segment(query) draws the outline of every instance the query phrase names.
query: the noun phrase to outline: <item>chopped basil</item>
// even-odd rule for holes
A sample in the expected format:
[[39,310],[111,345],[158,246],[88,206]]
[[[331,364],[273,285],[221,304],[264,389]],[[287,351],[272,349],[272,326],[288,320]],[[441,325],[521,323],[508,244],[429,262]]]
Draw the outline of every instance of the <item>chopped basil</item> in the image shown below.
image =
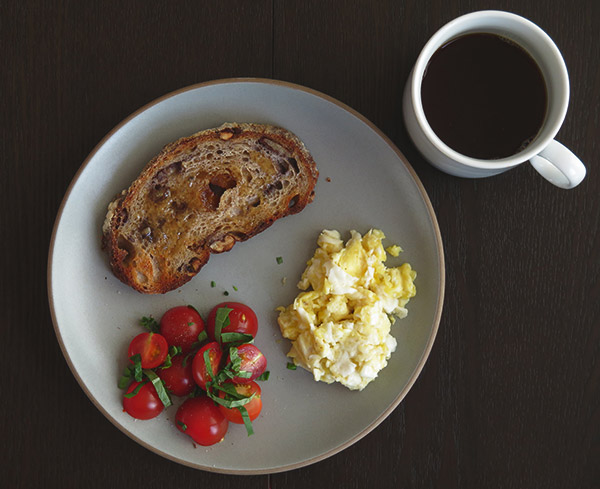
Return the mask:
[[144,369],[144,375],[151,381],[154,386],[159,397],[165,408],[166,408],[172,405],[172,402],[163,382],[154,371],[148,369]]
[[208,396],[212,399],[218,404],[222,405],[230,409],[239,407],[249,403],[255,398],[255,394],[248,397],[244,397],[241,399],[223,399],[216,395],[211,391],[207,391]]
[[169,346],[169,351],[162,366],[159,368],[163,369],[170,368],[172,365],[172,359],[175,355],[179,354],[183,351],[182,350],[180,346]]
[[182,367],[185,368],[190,357],[193,356],[193,353],[190,353],[184,357],[182,361]]
[[140,322],[145,329],[152,333],[159,333],[160,329],[159,325],[155,319],[150,316],[151,317],[141,317]]
[[215,281],[211,281],[210,285],[213,289],[216,285],[216,282]]
[[133,365],[129,365],[124,368],[122,375],[119,380],[118,383],[118,388],[123,389],[127,388],[131,381],[133,374]]
[[137,395],[142,387],[148,382],[140,382],[135,388],[133,391],[124,395],[125,398],[131,398]]
[[233,309],[225,307],[221,307],[217,309],[215,317],[215,340],[220,344],[222,343],[221,336],[221,331],[227,327],[230,323],[229,314]]
[[292,370],[296,370],[297,368],[297,367],[294,363],[290,362],[288,362],[286,367],[288,368],[286,369]]
[[235,342],[238,346],[242,344],[249,343],[253,341],[253,336],[249,334],[240,333],[234,332],[226,332],[221,334],[221,341],[224,343],[233,343]]
[[270,375],[270,371],[265,371],[265,372],[255,379],[255,380],[260,381],[266,381],[269,379]]
[[248,436],[254,434],[253,429],[249,415],[244,405],[249,404],[256,396],[256,392],[249,396],[246,396],[237,392],[234,385],[230,384],[214,385],[217,390],[220,390],[226,393],[224,399],[208,390],[209,397],[216,403],[230,409],[237,409],[239,410],[246,428]]
[[208,337],[206,330],[204,330],[200,332],[197,338],[198,343],[201,343],[205,341]]
[[223,295],[228,296],[229,294],[229,292],[228,291],[224,291],[223,294]]
[[210,354],[210,350],[207,349],[203,354],[203,357],[208,375],[211,381],[215,381],[215,376],[211,363]]
[[234,291],[238,291],[238,288],[234,285],[233,287]]
[[187,425],[184,423],[178,420],[176,422],[178,426],[180,426],[183,432],[184,430],[184,433],[187,429]]
[[236,373],[239,372],[240,366],[241,368],[241,357],[239,357],[238,351],[237,347],[231,347],[229,351],[230,363],[232,372]]
[[280,256],[279,255],[276,259],[277,264],[282,264],[283,262],[283,258]]
[[187,307],[191,309],[199,315],[200,315],[200,314],[196,308],[192,305],[189,305],[188,303]]
[[250,418],[250,417],[246,408],[242,406],[241,406],[237,408],[242,416],[243,421],[247,431],[247,435],[250,436],[255,433],[254,432]]
[[142,371],[141,358],[141,354],[138,353],[130,357],[130,359],[133,363],[133,376],[136,381],[139,382],[142,380]]

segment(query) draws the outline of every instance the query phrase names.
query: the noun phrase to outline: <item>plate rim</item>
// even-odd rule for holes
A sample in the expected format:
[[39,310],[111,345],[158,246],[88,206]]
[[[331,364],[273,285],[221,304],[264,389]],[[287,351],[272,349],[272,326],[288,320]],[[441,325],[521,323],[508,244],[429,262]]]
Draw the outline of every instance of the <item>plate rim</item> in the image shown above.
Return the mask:
[[[386,134],[373,123],[360,113],[346,104],[320,91],[294,83],[275,79],[255,77],[232,77],[212,80],[189,85],[164,94],[139,108],[113,127],[94,147],[77,170],[66,190],[57,212],[52,230],[47,261],[47,286],[49,306],[54,330],[62,353],[72,374],[88,398],[107,420],[128,437],[150,451],[176,463],[193,468],[209,472],[232,475],[263,475],[290,471],[322,461],[340,452],[359,441],[382,423],[404,399],[420,375],[429,357],[439,329],[444,301],[445,291],[445,259],[442,238],[436,215],[428,195],[419,177],[405,156]],[[214,85],[234,84],[232,83],[248,83],[263,84],[283,87],[307,93],[334,104],[355,117],[365,124],[379,136],[394,152],[406,167],[414,181],[425,204],[434,232],[440,275],[437,293],[438,301],[435,312],[433,326],[425,348],[407,383],[392,403],[376,418],[362,430],[345,442],[318,455],[301,461],[283,466],[266,469],[246,469],[236,470],[211,467],[182,460],[142,440],[121,426],[92,394],[76,369],[66,349],[57,320],[54,304],[54,293],[52,285],[53,259],[57,231],[66,204],[82,173],[97,153],[116,132],[133,119],[157,104],[186,92]]]

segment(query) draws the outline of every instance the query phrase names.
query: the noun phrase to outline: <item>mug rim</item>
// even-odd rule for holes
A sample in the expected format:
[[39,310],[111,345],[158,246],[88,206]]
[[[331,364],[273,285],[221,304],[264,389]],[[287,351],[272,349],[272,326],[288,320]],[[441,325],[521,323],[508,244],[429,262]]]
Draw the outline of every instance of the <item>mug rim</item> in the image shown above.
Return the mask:
[[[569,98],[569,83],[568,72],[562,54],[554,42],[546,32],[533,22],[519,15],[510,12],[495,10],[481,10],[462,15],[445,24],[432,35],[420,52],[414,67],[411,85],[411,96],[416,118],[425,136],[433,146],[447,157],[461,164],[471,167],[485,169],[500,169],[513,167],[526,161],[538,154],[553,140],[562,125],[568,108]],[[537,138],[522,151],[508,157],[494,160],[479,159],[467,156],[454,150],[435,134],[428,121],[423,108],[421,93],[422,82],[427,65],[435,52],[446,42],[467,32],[459,32],[451,36],[446,33],[466,21],[479,18],[487,18],[493,17],[508,19],[524,24],[542,39],[546,44],[556,62],[556,76],[560,77],[560,81],[563,88],[562,93],[559,92],[560,104],[553,121],[546,120],[540,130],[548,133],[542,138]],[[483,27],[480,32],[484,33],[489,30]]]

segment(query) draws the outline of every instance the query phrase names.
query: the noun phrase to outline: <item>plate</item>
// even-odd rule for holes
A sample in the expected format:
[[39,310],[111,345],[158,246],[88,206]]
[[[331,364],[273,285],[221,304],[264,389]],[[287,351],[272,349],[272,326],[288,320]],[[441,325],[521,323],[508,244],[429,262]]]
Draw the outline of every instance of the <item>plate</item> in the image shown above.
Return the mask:
[[[239,474],[263,474],[298,468],[331,456],[359,440],[384,420],[404,398],[418,376],[431,349],[440,320],[444,290],[444,267],[442,243],[434,212],[421,182],[402,154],[374,125],[346,105],[314,90],[287,83],[260,79],[231,79],[195,85],[167,95],[143,107],[112,130],[91,153],[74,178],[58,212],[49,253],[48,290],[55,331],[65,357],[76,379],[97,408],[120,430],[148,449],[181,464],[209,471]],[[106,256],[100,249],[101,228],[108,202],[134,180],[146,163],[167,143],[206,128],[216,127],[226,121],[267,123],[285,127],[302,138],[321,170],[314,202],[297,215],[286,217],[249,241],[237,244],[230,252],[214,256],[193,280],[178,290],[162,295],[144,296],[118,281],[111,273]],[[232,425],[223,442],[211,447],[194,447],[190,438],[174,429],[175,406],[151,421],[137,421],[122,412],[122,392],[115,385],[126,362],[127,347],[132,337],[142,331],[137,320],[146,314],[159,318],[166,309],[181,304],[193,304],[204,317],[213,306],[226,299],[238,300],[253,307],[261,324],[255,343],[266,355],[271,376],[263,386],[263,411],[254,424],[255,435],[248,437],[243,426]],[[361,392],[351,391],[340,385],[315,382],[307,371],[286,369],[289,342],[280,337],[275,307],[290,304],[299,290],[295,287],[323,229],[338,229],[348,239],[351,228],[363,233],[374,227],[384,230],[389,244],[400,244],[404,250],[400,258],[388,260],[388,266],[408,261],[417,272],[417,296],[408,303],[409,316],[392,326],[399,346],[378,378]]]

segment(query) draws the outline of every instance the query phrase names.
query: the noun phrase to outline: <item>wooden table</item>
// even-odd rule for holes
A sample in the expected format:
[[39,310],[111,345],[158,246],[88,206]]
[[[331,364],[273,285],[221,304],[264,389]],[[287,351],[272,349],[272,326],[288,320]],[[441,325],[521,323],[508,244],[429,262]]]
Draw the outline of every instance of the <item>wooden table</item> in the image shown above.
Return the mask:
[[[0,296],[3,330],[0,352],[3,366],[0,429],[0,486],[9,488],[142,487],[286,488],[328,487],[363,488],[600,488],[600,177],[597,169],[600,162],[600,3],[595,0],[409,1],[253,0],[158,2],[9,1],[0,4],[2,157],[0,226],[2,237]],[[203,472],[163,459],[123,435],[93,406],[75,380],[62,356],[52,325],[46,290],[47,254],[53,223],[66,188],[84,159],[110,129],[141,106],[166,93],[191,84],[226,77],[262,77],[289,81],[319,90],[346,103],[375,123],[406,155],[428,191],[437,214],[445,246],[447,285],[444,311],[436,342],[424,371],[401,405],[376,429],[353,446],[314,465],[283,473],[242,477]],[[467,180],[448,176],[430,167],[410,143],[401,118],[401,90],[421,47],[437,28],[462,13],[487,8],[507,9],[531,19],[550,34],[564,54],[572,83],[570,110],[558,137],[587,163],[588,176],[577,189],[566,191],[551,186],[528,165],[489,179]]]

